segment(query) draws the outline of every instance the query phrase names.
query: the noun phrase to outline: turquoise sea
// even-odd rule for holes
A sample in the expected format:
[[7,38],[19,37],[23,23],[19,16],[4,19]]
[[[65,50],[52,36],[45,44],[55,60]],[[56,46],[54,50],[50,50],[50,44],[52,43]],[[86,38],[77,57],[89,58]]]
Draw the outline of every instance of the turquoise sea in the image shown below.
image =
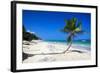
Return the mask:
[[[91,41],[89,40],[74,40],[72,44],[72,47],[81,48],[82,49],[91,50]],[[53,43],[58,43],[62,44],[67,45],[67,42],[64,40],[46,40],[46,42]]]

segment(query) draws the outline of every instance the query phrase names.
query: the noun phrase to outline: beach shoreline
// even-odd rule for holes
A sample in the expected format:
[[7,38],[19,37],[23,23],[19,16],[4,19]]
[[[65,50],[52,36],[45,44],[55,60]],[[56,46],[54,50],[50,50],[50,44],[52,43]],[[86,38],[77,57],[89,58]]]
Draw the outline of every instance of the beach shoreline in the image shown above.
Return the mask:
[[31,42],[25,41],[23,41],[23,53],[28,54],[35,55],[27,58],[28,59],[23,60],[23,63],[28,63],[41,62],[45,62],[58,61],[62,61],[77,60],[87,60],[91,59],[91,54],[90,50],[84,49],[82,47],[78,47],[78,48],[73,46],[69,48],[71,49],[70,50],[64,53],[63,52],[67,49],[68,45],[57,43],[53,43],[49,42],[51,43],[41,40],[32,40]]

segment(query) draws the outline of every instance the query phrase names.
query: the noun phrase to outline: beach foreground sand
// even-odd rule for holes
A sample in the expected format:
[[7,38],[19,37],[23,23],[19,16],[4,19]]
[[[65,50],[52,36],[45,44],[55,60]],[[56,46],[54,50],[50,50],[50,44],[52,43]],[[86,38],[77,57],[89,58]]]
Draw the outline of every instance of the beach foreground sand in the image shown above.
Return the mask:
[[34,40],[30,42],[27,41],[23,41],[23,52],[26,54],[30,54],[33,56],[29,57],[22,62],[24,63],[28,63],[41,62],[45,62],[60,61],[64,61],[79,60],[87,60],[91,59],[91,55],[90,51],[85,49],[81,49],[81,47],[79,48],[74,47],[70,47],[70,50],[64,53],[62,52],[66,50],[68,46],[64,44],[56,43],[51,43],[40,40]]

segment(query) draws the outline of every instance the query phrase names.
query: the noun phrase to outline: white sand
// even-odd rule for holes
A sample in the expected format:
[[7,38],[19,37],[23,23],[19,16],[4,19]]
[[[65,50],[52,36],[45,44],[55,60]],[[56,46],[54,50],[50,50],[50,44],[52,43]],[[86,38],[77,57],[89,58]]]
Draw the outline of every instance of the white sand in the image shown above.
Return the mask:
[[[91,58],[91,56],[90,51],[83,49],[79,48],[81,49],[71,47],[69,51],[65,53],[62,53],[63,51],[67,49],[68,46],[64,44],[52,43],[54,44],[46,42],[45,42],[41,40],[33,40],[33,41],[29,43],[30,42],[27,42],[31,45],[25,45],[24,43],[23,48],[23,52],[27,54],[32,54],[35,56],[29,57],[22,62],[26,63],[41,62],[46,62],[57,61],[61,61],[62,59],[62,61],[77,60],[86,60]],[[60,53],[58,54],[52,54],[53,53]],[[42,54],[47,54],[49,55],[44,55]],[[24,40],[25,44],[27,41],[25,42]],[[50,54],[47,53],[52,53]],[[79,51],[81,52],[78,52]],[[38,54],[40,55],[37,55]]]

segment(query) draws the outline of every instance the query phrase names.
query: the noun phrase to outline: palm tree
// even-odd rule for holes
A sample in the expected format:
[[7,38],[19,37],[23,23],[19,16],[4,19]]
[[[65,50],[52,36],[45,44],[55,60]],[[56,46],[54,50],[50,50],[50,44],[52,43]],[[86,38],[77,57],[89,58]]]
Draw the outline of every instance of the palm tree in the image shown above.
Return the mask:
[[[68,33],[67,41],[69,46],[68,47],[67,49],[60,53],[46,53],[34,54],[37,55],[50,55],[59,54],[63,54],[70,49],[71,46],[74,38],[76,35],[81,33],[82,35],[83,32],[81,26],[82,28],[82,23],[77,21],[77,18],[73,17],[72,19],[66,20],[65,21],[66,25],[64,27],[61,31],[65,33]],[[23,31],[25,31],[24,27],[23,26]]]
[[77,22],[77,18],[73,17],[72,19],[66,20],[65,19],[66,24],[62,30],[61,31],[65,33],[68,33],[67,41],[68,43],[68,48],[62,53],[64,53],[69,50],[72,44],[72,42],[75,36],[78,34],[83,32],[81,27],[82,25],[82,23],[81,22]]

